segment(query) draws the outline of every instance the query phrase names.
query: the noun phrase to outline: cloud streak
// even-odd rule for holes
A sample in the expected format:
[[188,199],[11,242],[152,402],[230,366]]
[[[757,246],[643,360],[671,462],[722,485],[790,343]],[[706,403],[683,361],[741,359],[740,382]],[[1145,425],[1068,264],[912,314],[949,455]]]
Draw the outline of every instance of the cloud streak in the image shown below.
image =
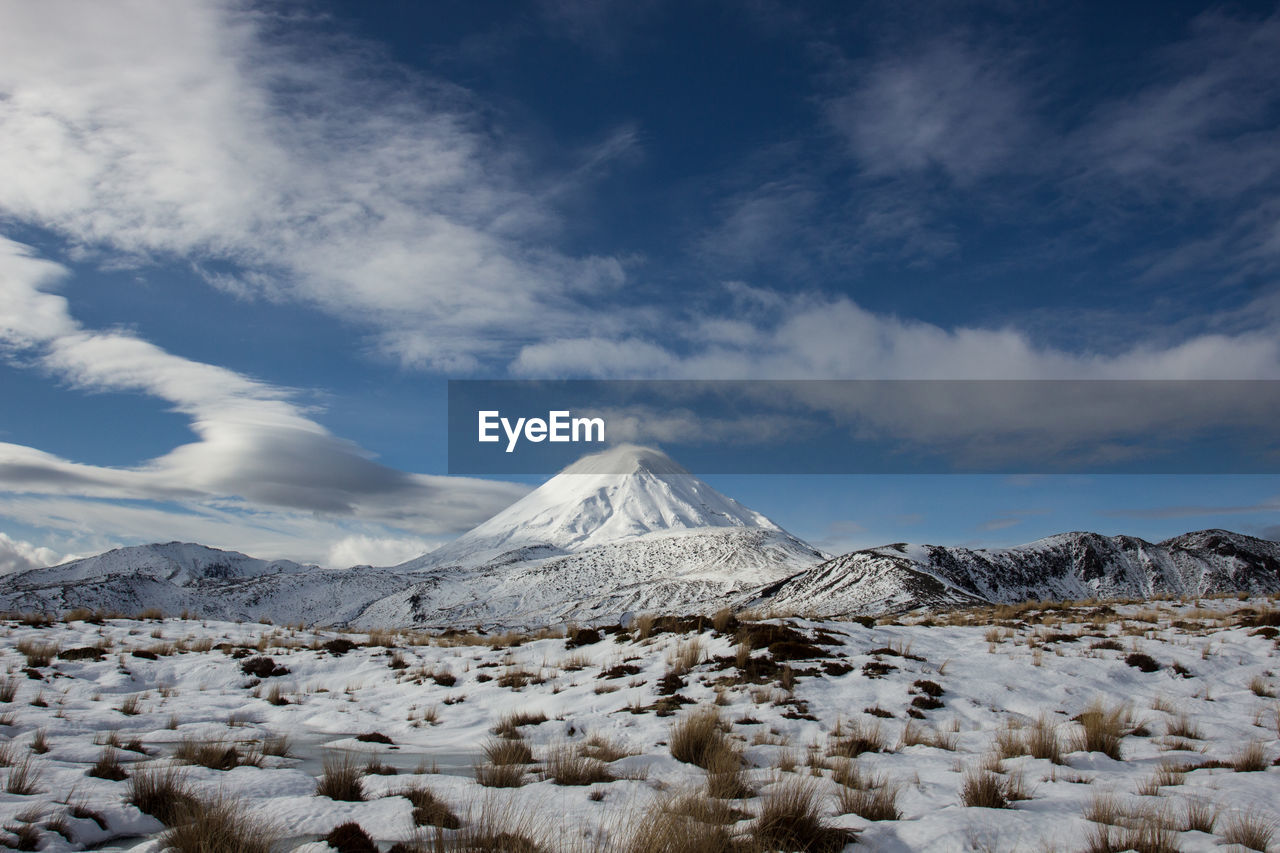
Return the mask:
[[30,447],[0,442],[0,481],[9,492],[107,499],[195,502],[234,499],[247,505],[321,514],[354,521],[412,529],[420,536],[455,532],[488,517],[528,491],[514,484],[407,473],[377,463],[367,451],[328,432],[292,400],[295,392],[255,380],[229,370],[179,357],[123,331],[100,332],[83,329],[70,315],[65,298],[50,292],[66,273],[60,266],[37,258],[29,247],[0,237],[0,342],[11,355],[34,360],[41,368],[86,391],[134,391],[162,399],[188,418],[198,439],[132,469],[79,464]]

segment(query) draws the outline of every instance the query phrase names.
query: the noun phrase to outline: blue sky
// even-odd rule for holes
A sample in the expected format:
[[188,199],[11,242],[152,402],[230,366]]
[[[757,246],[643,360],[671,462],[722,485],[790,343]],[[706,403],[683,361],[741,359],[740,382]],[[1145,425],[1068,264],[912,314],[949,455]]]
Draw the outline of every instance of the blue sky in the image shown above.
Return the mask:
[[[1280,379],[1280,14],[1274,4],[900,3],[529,2],[345,3],[123,2],[66,6],[0,2],[0,568],[16,568],[139,541],[181,539],[334,565],[397,562],[452,536],[517,498],[531,483],[445,477],[444,398],[447,378],[1020,378]],[[1005,545],[1070,528],[1159,537],[1211,525],[1276,536],[1280,480],[1272,477],[951,477],[710,477],[713,484],[829,550],[901,540]]]

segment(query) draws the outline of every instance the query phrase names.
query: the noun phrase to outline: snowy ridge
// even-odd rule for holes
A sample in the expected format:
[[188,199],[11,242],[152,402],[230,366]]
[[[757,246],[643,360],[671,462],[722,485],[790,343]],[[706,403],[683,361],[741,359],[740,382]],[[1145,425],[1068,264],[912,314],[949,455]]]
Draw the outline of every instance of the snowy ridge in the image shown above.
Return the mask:
[[278,623],[341,624],[353,618],[369,601],[403,587],[405,579],[397,573],[365,567],[331,571],[287,561],[269,561],[189,543],[165,543],[124,548],[57,566],[11,575],[0,595],[0,610],[58,612],[79,608],[134,614],[153,607],[172,615],[188,611],[210,618],[257,620],[266,618]]
[[1260,593],[1280,592],[1280,544],[1223,530],[1191,532],[1156,544],[1128,536],[1109,537],[1081,532],[1061,534],[1007,549],[980,549],[895,545],[853,552],[816,565],[770,591],[770,604],[827,615],[893,612],[923,607],[937,609],[981,603],[1011,603],[1029,600],[1147,598],[1160,594],[1193,595],[1241,591]]
[[626,611],[711,612],[727,604],[739,603],[761,587],[798,573],[823,558],[821,552],[781,530],[742,528],[703,528],[685,531],[666,530],[548,558],[519,561],[507,560],[508,554],[487,565],[470,569],[450,568],[430,572],[425,579],[372,604],[353,623],[358,625],[401,624],[539,624],[573,620],[584,622],[615,619]]
[[171,614],[187,611],[214,618],[363,626],[452,625],[529,626],[565,622],[611,622],[628,612],[705,613],[726,606],[754,605],[823,616],[880,613],[1042,599],[1135,598],[1227,592],[1280,592],[1280,544],[1220,530],[1194,532],[1155,544],[1131,537],[1069,532],[1005,550],[895,544],[829,558],[763,516],[716,491],[658,451],[626,445],[583,458],[516,503],[439,550],[390,569],[363,567],[334,571],[182,543],[138,546],[10,576],[0,592],[0,611],[56,611],[80,607],[128,613],[157,607]]

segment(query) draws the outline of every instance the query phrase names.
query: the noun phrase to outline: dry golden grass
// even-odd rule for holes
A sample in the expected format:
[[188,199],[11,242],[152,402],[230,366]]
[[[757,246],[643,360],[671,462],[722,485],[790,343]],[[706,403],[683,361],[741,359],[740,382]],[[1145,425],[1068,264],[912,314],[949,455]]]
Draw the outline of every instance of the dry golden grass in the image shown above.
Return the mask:
[[914,720],[910,720],[905,726],[899,741],[899,749],[916,745],[920,745],[954,752],[957,746],[958,740],[957,734],[950,732],[944,732],[923,725]]
[[1177,738],[1199,740],[1203,739],[1203,735],[1200,729],[1192,722],[1185,712],[1174,717],[1166,724],[1166,735]]
[[1265,742],[1254,740],[1242,747],[1231,759],[1231,765],[1236,772],[1258,772],[1265,771],[1270,764],[1267,753]]
[[702,706],[689,713],[672,726],[669,741],[669,748],[673,757],[682,762],[693,764],[706,769],[714,756],[727,748],[724,723],[717,708]]
[[40,668],[48,667],[60,649],[56,643],[46,643],[29,638],[25,638],[18,641],[15,647],[18,652],[25,656],[27,667]]
[[659,798],[622,828],[620,835],[622,839],[621,853],[750,853],[750,849],[732,834],[727,825],[732,822],[733,816],[721,801],[708,799],[697,795],[678,795]]
[[271,853],[273,846],[282,833],[276,825],[250,813],[241,801],[221,795],[210,799],[193,800],[182,808],[179,821],[161,837],[164,846],[182,853]]
[[579,748],[582,754],[606,763],[610,763],[637,753],[619,745],[605,736],[597,734],[592,734],[583,741]]
[[1197,797],[1186,799],[1183,804],[1182,820],[1179,829],[1183,831],[1197,831],[1211,834],[1218,818],[1219,811],[1217,805],[1211,802]]
[[1268,851],[1277,830],[1276,821],[1254,810],[1230,814],[1221,821],[1221,837],[1229,844],[1236,844],[1251,850]]
[[483,751],[488,763],[494,765],[525,765],[533,763],[533,753],[528,744],[522,739],[500,738],[491,738],[484,744]]
[[883,775],[863,774],[855,762],[846,760],[837,764],[832,777],[840,786],[837,796],[840,812],[856,814],[867,820],[899,820],[901,815],[897,805],[899,786],[889,783]]
[[726,744],[723,748],[713,753],[709,758],[706,769],[707,778],[706,789],[707,796],[714,799],[739,799],[749,797],[754,793],[745,775],[745,762],[740,751]]
[[1128,705],[1119,705],[1108,709],[1100,700],[1095,700],[1077,719],[1080,729],[1072,745],[1075,749],[1088,752],[1099,752],[1117,760],[1122,760],[1121,740],[1134,729]]
[[887,743],[879,720],[865,721],[855,719],[847,723],[838,722],[828,746],[828,754],[834,757],[855,758],[861,754],[881,752],[887,750]]
[[42,775],[41,771],[29,753],[20,759],[13,761],[9,769],[4,789],[6,793],[23,796],[28,796],[42,792],[39,786]]
[[415,825],[437,827],[444,829],[457,829],[460,825],[460,821],[456,814],[441,800],[423,785],[415,785],[398,792],[399,796],[407,798],[413,805],[412,817]]
[[349,753],[329,753],[324,756],[322,774],[317,783],[316,794],[338,801],[357,802],[364,800],[363,779],[365,768],[355,756]]
[[775,784],[760,804],[758,816],[752,828],[752,840],[763,850],[802,850],[814,853],[834,853],[853,840],[853,832],[832,826],[821,808],[822,799],[816,780],[794,777]]
[[205,741],[189,736],[183,738],[174,752],[174,758],[180,762],[197,765],[216,770],[230,770],[240,766],[261,766],[261,753],[256,745],[238,745],[216,740]]
[[150,766],[139,769],[129,779],[127,801],[141,811],[154,817],[167,826],[177,823],[184,808],[195,800],[187,782],[185,769],[173,765],[161,768]]
[[548,779],[559,785],[572,786],[581,786],[614,781],[616,777],[610,772],[604,762],[581,754],[572,744],[562,743],[549,746],[544,756],[542,774],[544,779]]

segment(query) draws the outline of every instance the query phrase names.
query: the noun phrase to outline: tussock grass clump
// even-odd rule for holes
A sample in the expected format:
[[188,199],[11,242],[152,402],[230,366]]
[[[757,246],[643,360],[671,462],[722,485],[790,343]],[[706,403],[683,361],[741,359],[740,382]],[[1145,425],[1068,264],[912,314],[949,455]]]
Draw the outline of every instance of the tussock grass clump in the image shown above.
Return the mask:
[[1159,788],[1180,785],[1184,782],[1188,767],[1182,763],[1167,761],[1162,761],[1153,775],[1139,784],[1137,793],[1144,796],[1155,796],[1159,794]]
[[355,756],[348,754],[337,755],[330,753],[324,757],[321,776],[317,782],[316,796],[324,796],[336,801],[359,802],[364,800],[364,791],[363,782],[364,768]]
[[489,764],[502,766],[511,765],[527,765],[533,763],[533,753],[528,744],[522,740],[500,739],[489,739],[482,748]]
[[520,727],[527,725],[537,725],[547,721],[547,715],[539,710],[538,712],[518,712],[505,715],[492,730],[494,734],[508,738],[518,738],[522,736],[519,731]]
[[994,744],[996,752],[1002,760],[1022,755],[1029,755],[1035,758],[1049,760],[1056,764],[1064,764],[1062,746],[1055,723],[1047,714],[1042,714],[1031,726],[1024,728],[1009,722],[996,732]]
[[1011,802],[1007,789],[1007,781],[998,774],[986,769],[979,768],[971,770],[965,774],[961,790],[961,802],[968,807],[999,808],[1008,808]]
[[1265,744],[1255,740],[1244,746],[1232,757],[1231,766],[1237,772],[1256,772],[1265,771],[1269,765]]
[[570,744],[562,743],[549,746],[545,756],[543,766],[543,778],[548,779],[559,785],[570,786],[582,786],[613,781],[616,778],[602,761],[583,755]]
[[474,766],[474,773],[477,783],[485,787],[504,788],[512,788],[521,787],[525,784],[526,764],[499,764],[487,763]]
[[815,781],[801,778],[792,778],[777,784],[761,802],[758,816],[752,828],[752,842],[767,850],[810,851],[814,853],[834,853],[853,840],[853,832],[832,826],[823,814],[820,805],[822,800]]
[[1183,831],[1197,831],[1211,834],[1218,818],[1219,811],[1217,806],[1213,803],[1199,798],[1185,799],[1180,830]]
[[1170,737],[1197,740],[1203,740],[1203,735],[1201,731],[1186,714],[1179,714],[1169,721],[1166,726],[1166,734]]
[[215,740],[205,741],[192,737],[184,737],[175,750],[174,758],[183,763],[197,765],[216,770],[230,770],[240,766],[261,766],[261,754],[251,746],[243,750],[237,745]]
[[168,826],[172,826],[178,822],[187,806],[194,804],[194,797],[188,785],[185,771],[180,767],[172,765],[164,768],[144,767],[130,777],[126,801]]
[[16,697],[20,683],[19,678],[12,676],[8,676],[0,680],[0,703],[12,703]]
[[714,799],[740,799],[752,796],[754,792],[747,779],[744,771],[745,763],[742,754],[738,749],[730,747],[726,742],[725,747],[710,756],[706,770],[707,775],[706,792],[707,796]]
[[1142,672],[1147,673],[1158,671],[1161,665],[1153,658],[1149,655],[1139,652],[1129,653],[1125,658],[1125,663],[1129,666],[1138,669]]
[[251,814],[241,801],[227,797],[220,796],[210,799],[192,799],[181,809],[178,822],[162,836],[162,844],[181,853],[271,853],[272,847],[281,834],[276,826]]
[[620,746],[613,741],[599,734],[592,734],[581,744],[580,749],[583,755],[608,763],[636,754],[635,752]]
[[101,751],[95,764],[87,771],[87,775],[111,781],[122,781],[128,777],[128,773],[120,762],[117,750],[110,746],[105,746]]
[[42,728],[35,731],[28,749],[33,753],[39,755],[46,754],[50,749],[46,730]]
[[833,773],[832,779],[839,784],[838,799],[840,812],[855,814],[867,820],[900,820],[901,814],[896,804],[900,787],[889,783],[884,775],[865,775],[854,761],[848,760],[839,763]]
[[1121,705],[1110,708],[1105,707],[1100,700],[1096,700],[1074,720],[1080,724],[1080,730],[1072,745],[1077,750],[1102,753],[1115,760],[1122,760],[1121,742],[1133,729],[1132,717],[1127,705]]
[[670,752],[677,760],[695,765],[706,769],[715,755],[729,748],[725,737],[724,724],[716,707],[701,707],[688,714],[672,726],[669,741]]
[[855,719],[848,724],[847,730],[843,724],[838,724],[828,748],[828,754],[835,757],[855,758],[864,753],[876,753],[886,751],[887,745],[879,720],[864,722]]
[[1252,678],[1248,686],[1251,691],[1257,696],[1264,698],[1275,698],[1277,693],[1270,679],[1258,674]]
[[42,775],[40,769],[35,763],[33,757],[29,754],[11,764],[4,789],[6,793],[23,796],[33,795],[40,792],[39,783]]
[[460,825],[460,821],[456,814],[441,800],[425,787],[418,785],[400,791],[399,795],[408,799],[413,804],[413,820],[416,826],[430,826],[445,829],[457,829]]
[[1145,817],[1128,826],[1118,827],[1094,823],[1086,833],[1084,853],[1125,853],[1130,850],[1139,853],[1180,853],[1176,834],[1154,817]]
[[324,838],[325,843],[340,853],[378,853],[379,848],[373,840],[358,823],[348,822],[333,828]]
[[1277,830],[1275,821],[1257,812],[1247,811],[1230,814],[1221,823],[1221,837],[1229,844],[1236,844],[1252,850],[1267,851]]
[[30,823],[18,823],[14,824],[6,824],[4,829],[13,836],[13,841],[3,840],[4,846],[20,851],[35,851],[39,849],[40,841],[40,833],[38,828]]
[[289,757],[291,754],[291,741],[287,734],[274,734],[269,736],[262,742],[261,749],[263,755],[279,757]]
[[958,738],[956,734],[951,732],[943,732],[920,725],[916,721],[910,720],[905,727],[899,741],[899,749],[919,745],[950,751],[954,751],[958,743]]
[[[485,803],[478,817],[469,819],[453,836],[452,845],[443,849],[471,853],[482,853],[487,850],[496,853],[550,853],[550,848],[539,841],[542,835],[547,834],[549,819],[545,814],[529,808],[521,808],[512,804],[500,805]],[[438,835],[432,841],[431,853],[438,850]]]
[[134,716],[140,713],[140,697],[136,694],[130,694],[124,698],[117,710],[121,713],[127,716]]
[[29,638],[25,638],[18,641],[15,647],[18,652],[24,655],[28,667],[41,668],[49,666],[59,650],[59,646],[55,643],[46,643]]
[[625,828],[626,845],[621,848],[621,853],[740,853],[745,847],[732,836],[726,825],[731,822],[733,816],[722,814],[726,811],[720,802],[695,796],[686,796],[682,798],[669,798],[657,800]]

